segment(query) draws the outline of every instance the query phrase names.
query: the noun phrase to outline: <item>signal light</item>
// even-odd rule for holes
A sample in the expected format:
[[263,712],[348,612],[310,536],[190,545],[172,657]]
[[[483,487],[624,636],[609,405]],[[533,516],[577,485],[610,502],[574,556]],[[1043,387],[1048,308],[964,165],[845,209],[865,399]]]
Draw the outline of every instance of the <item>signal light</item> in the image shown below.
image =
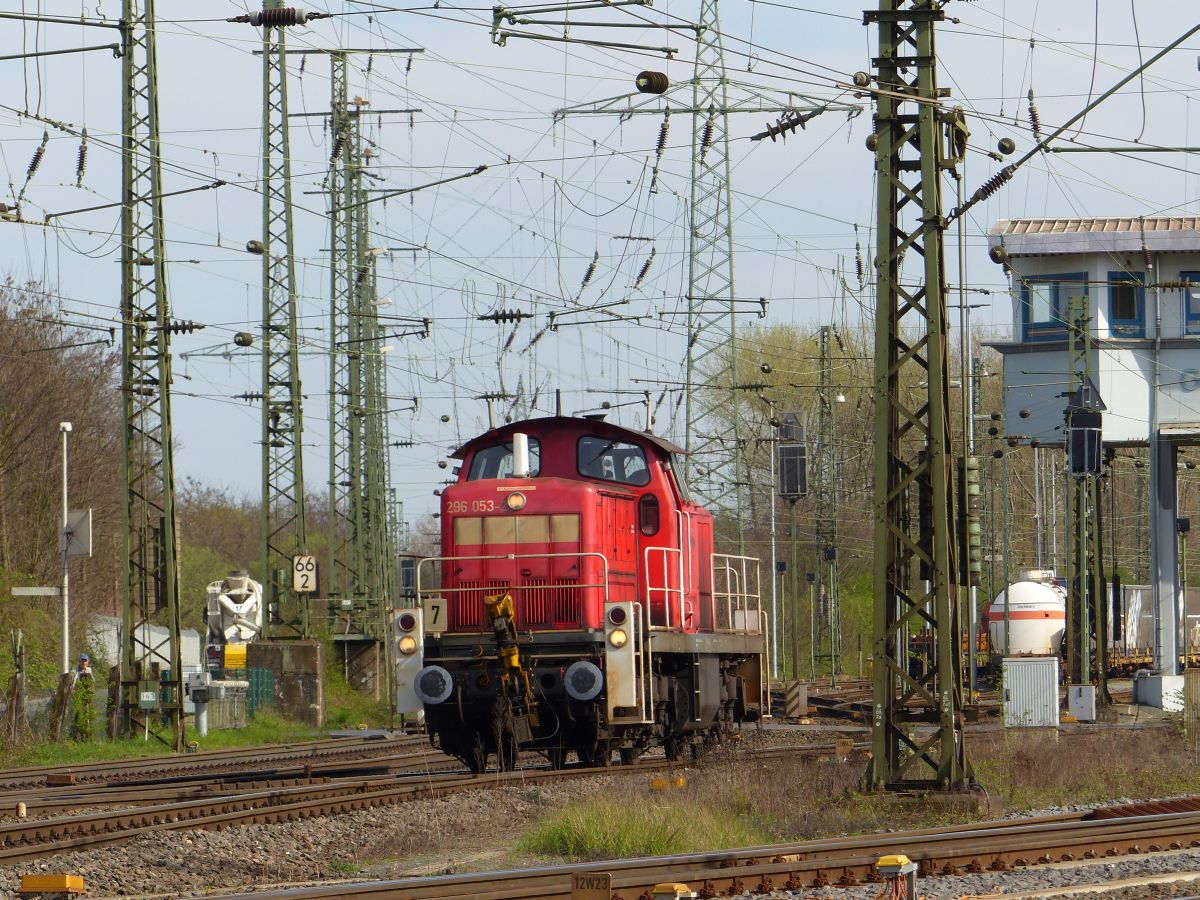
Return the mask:
[[398,623],[401,629],[405,631],[412,631],[416,626],[416,617],[411,613],[403,613],[398,618]]

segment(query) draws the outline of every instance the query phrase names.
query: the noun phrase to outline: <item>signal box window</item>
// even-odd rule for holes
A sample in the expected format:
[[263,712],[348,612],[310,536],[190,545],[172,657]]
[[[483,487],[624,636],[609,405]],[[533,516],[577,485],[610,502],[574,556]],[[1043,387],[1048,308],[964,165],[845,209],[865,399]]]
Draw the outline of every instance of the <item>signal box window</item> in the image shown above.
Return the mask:
[[1190,335],[1200,335],[1200,272],[1185,272],[1180,272],[1180,280],[1184,283],[1183,292],[1185,334]]
[[[468,475],[468,480],[495,479],[512,477],[513,465],[513,457],[512,442],[481,449],[474,455]],[[529,448],[530,466],[529,477],[536,477],[540,471],[540,442],[531,436],[528,440]]]
[[1088,296],[1087,273],[1068,273],[1030,276],[1021,282],[1021,305],[1024,336],[1027,342],[1047,340],[1063,340],[1067,335],[1066,322],[1070,297],[1074,295]]
[[1145,310],[1143,281],[1144,277],[1142,273],[1108,272],[1110,327],[1113,337],[1135,337],[1140,338],[1145,336]]
[[585,436],[580,439],[578,445],[578,473],[585,477],[636,486],[646,486],[650,480],[650,473],[643,449],[635,444],[593,436]]

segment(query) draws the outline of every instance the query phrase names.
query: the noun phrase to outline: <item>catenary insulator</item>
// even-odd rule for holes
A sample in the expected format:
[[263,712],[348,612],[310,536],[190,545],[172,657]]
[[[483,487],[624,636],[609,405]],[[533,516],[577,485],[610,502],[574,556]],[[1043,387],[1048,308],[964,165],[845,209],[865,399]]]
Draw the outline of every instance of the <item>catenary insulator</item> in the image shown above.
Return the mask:
[[645,278],[649,271],[656,254],[656,248],[652,247],[649,256],[643,264],[635,281],[634,288],[639,287]]
[[701,142],[702,152],[707,150],[713,142],[715,127],[715,114],[711,109],[705,124]]
[[1011,164],[1002,169],[982,184],[971,197],[970,204],[974,204],[986,199],[995,193],[1001,187],[1010,180],[1015,172],[1015,166]]
[[666,143],[669,133],[669,114],[665,115],[661,125],[656,145],[656,156],[661,158],[665,149]]
[[1028,104],[1028,114],[1030,123],[1031,131],[1036,142],[1041,143],[1041,138],[1040,115],[1037,108],[1032,87],[1027,92]]
[[256,27],[277,27],[296,26],[305,24],[312,19],[322,17],[318,14],[314,14],[298,7],[287,7],[283,8],[266,9],[249,13],[249,23]]
[[651,94],[663,94],[669,86],[669,79],[665,73],[656,71],[643,71],[635,78],[635,86],[639,92]]
[[598,250],[596,251],[591,262],[586,270],[581,283],[581,291],[587,287],[595,273],[598,264],[599,256]]
[[43,137],[41,142],[34,153],[27,170],[27,180],[32,178],[36,173],[40,166],[44,158],[49,138],[48,131],[44,131]]
[[88,136],[86,127],[81,131],[81,141],[77,156],[77,167],[76,171],[77,181],[77,187],[81,187],[84,176],[86,172],[88,152],[87,138]]

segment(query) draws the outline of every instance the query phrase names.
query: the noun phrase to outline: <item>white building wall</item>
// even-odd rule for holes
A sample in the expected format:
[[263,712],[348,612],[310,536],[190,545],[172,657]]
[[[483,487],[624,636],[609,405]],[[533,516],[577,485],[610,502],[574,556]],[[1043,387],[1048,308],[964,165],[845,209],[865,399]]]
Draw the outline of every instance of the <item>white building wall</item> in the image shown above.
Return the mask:
[[1021,284],[1023,278],[1080,272],[1087,273],[1089,304],[1096,338],[1102,343],[1094,353],[1093,369],[1100,394],[1109,408],[1104,420],[1104,442],[1119,444],[1143,444],[1148,441],[1154,374],[1156,303],[1161,317],[1163,346],[1160,357],[1159,421],[1165,425],[1200,423],[1200,334],[1187,335],[1184,309],[1185,295],[1179,288],[1145,288],[1145,339],[1114,336],[1111,330],[1107,281],[1110,271],[1128,271],[1142,274],[1147,282],[1179,282],[1183,272],[1200,272],[1200,251],[1156,254],[1157,278],[1147,274],[1141,253],[1109,252],[1057,254],[1013,258],[1012,288],[1013,343],[999,347],[1005,355],[1005,415],[1009,435],[1018,435],[1050,445],[1063,442],[1064,393],[1069,387],[1067,339],[1025,342]]

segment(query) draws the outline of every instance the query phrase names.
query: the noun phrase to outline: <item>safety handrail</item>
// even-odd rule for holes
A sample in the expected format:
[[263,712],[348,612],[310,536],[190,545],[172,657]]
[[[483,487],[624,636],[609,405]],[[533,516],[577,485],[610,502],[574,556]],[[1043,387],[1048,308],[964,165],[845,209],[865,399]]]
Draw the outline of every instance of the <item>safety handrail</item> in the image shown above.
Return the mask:
[[[755,557],[730,554],[712,554],[712,580],[714,607],[718,601],[723,603],[727,617],[725,623],[713,622],[717,631],[729,631],[737,633],[761,633],[761,623],[760,560]],[[738,626],[738,612],[744,613],[741,617],[742,625]],[[724,576],[724,581],[718,578],[719,574]]]
[[[671,599],[678,595],[680,608],[682,614],[685,593],[681,581],[679,586],[675,588],[670,587],[670,568],[673,556],[682,558],[681,548],[663,547],[646,547],[644,551],[644,570],[646,574],[646,592],[647,624],[650,629],[671,628]],[[661,626],[653,625],[652,602],[658,595],[662,596],[665,612],[665,623]],[[652,554],[661,555],[662,586],[654,585],[651,577],[652,571]]]

